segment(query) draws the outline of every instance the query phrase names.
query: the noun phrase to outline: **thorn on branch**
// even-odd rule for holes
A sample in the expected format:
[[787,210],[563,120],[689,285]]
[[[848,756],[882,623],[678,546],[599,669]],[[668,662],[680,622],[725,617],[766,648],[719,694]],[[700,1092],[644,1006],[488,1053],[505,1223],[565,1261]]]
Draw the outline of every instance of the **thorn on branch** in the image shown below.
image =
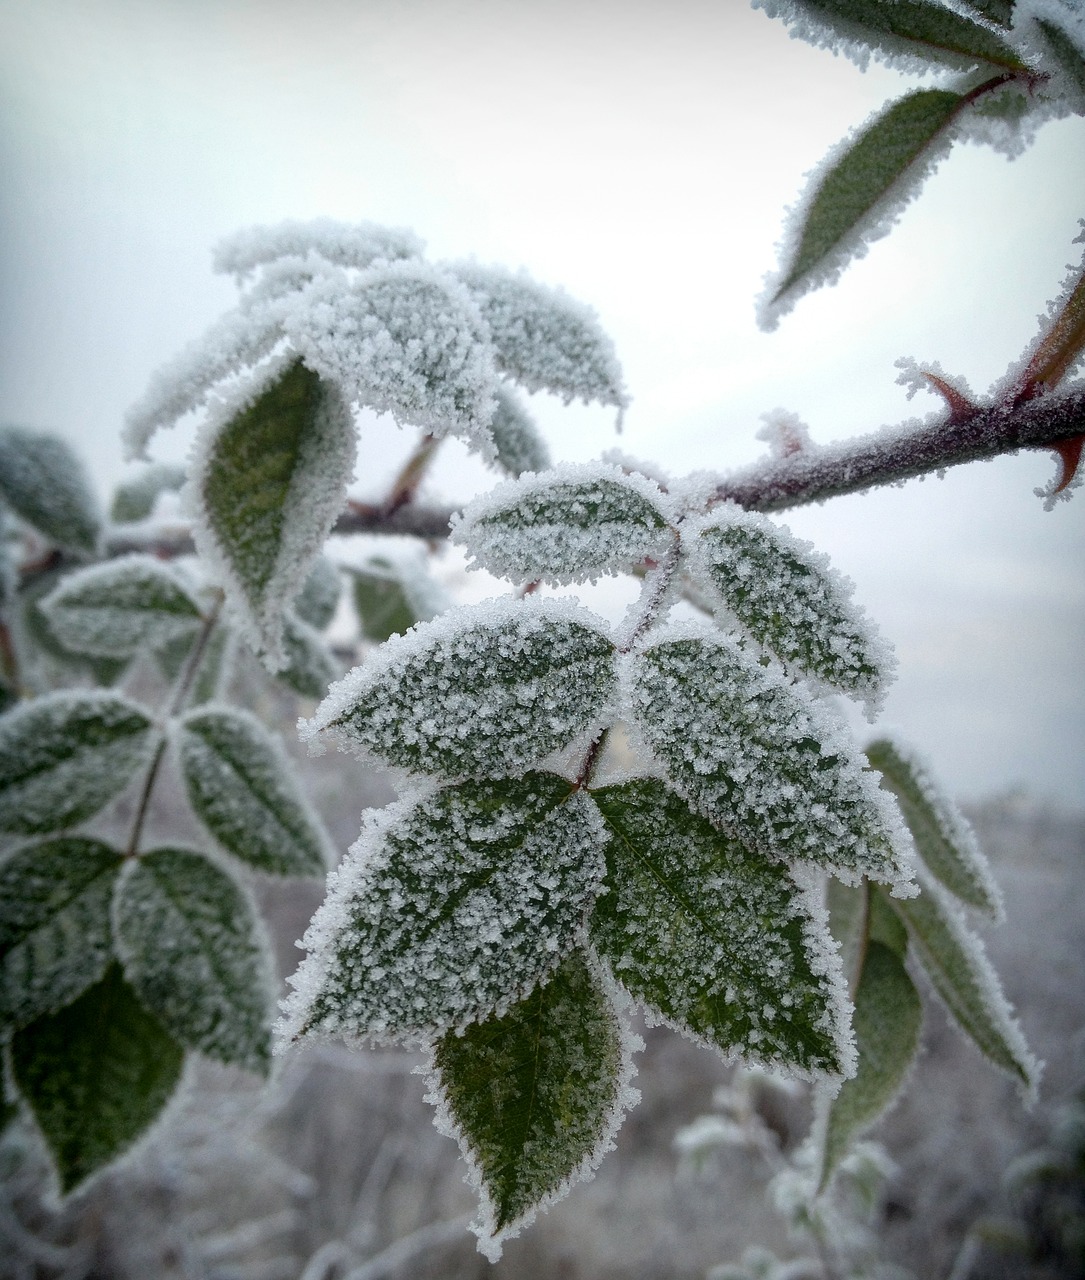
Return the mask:
[[928,370],[920,370],[921,375],[930,387],[943,397],[950,411],[949,425],[957,426],[969,421],[979,412],[979,408],[974,402],[941,376]]

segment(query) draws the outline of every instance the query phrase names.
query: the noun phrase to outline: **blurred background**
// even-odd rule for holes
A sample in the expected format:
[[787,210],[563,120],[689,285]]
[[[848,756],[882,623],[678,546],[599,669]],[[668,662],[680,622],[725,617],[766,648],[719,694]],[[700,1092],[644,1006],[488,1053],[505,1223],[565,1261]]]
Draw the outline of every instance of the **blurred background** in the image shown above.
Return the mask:
[[[939,362],[981,396],[1025,347],[1081,248],[1072,244],[1085,210],[1085,119],[1049,123],[1017,160],[973,144],[956,148],[893,229],[833,287],[804,298],[771,335],[757,331],[753,310],[786,216],[827,149],[915,79],[813,49],[735,0],[0,0],[0,419],[69,436],[105,492],[124,472],[117,432],[151,374],[234,302],[234,285],[211,272],[211,246],[238,227],[322,216],[409,226],[426,240],[431,259],[469,256],[527,271],[593,305],[614,340],[633,401],[619,438],[610,411],[532,399],[555,459],[587,460],[614,446],[675,472],[737,468],[761,456],[760,415],[780,407],[795,411],[823,443],[938,410],[895,385],[897,357]],[[1050,1142],[1082,1080],[1082,820],[1085,813],[1084,498],[1045,513],[1033,491],[1054,473],[1049,457],[1034,452],[785,515],[786,524],[830,555],[896,649],[901,668],[883,717],[927,755],[988,836],[1011,901],[999,959],[1037,1052],[1052,1059],[1046,1109],[1026,1121],[1015,1098],[948,1029],[935,1026],[919,1078],[921,1104],[941,1090],[937,1122],[910,1102],[891,1119],[887,1143],[905,1167],[889,1251],[923,1275],[947,1275],[972,1222],[994,1202],[1010,1156]],[[43,1255],[21,1274],[250,1276],[492,1275],[457,1235],[454,1256],[420,1252],[370,1272],[364,1260],[426,1224],[470,1209],[451,1144],[433,1133],[403,1056],[329,1054],[287,1069],[281,1092],[264,1101],[215,1076],[173,1140],[106,1186],[94,1219],[116,1252],[93,1271],[72,1252],[86,1218],[37,1223]],[[514,1247],[501,1276],[695,1276],[776,1231],[756,1168],[708,1159],[693,1170],[672,1147],[675,1130],[708,1110],[731,1076],[709,1055],[654,1032],[645,1061],[645,1095],[604,1175]],[[379,420],[365,421],[356,495],[381,494],[414,440]],[[355,836],[360,807],[388,798],[383,782],[316,772],[341,849]],[[494,478],[450,441],[424,495],[458,505]],[[313,902],[273,901],[287,970]],[[442,576],[467,599],[490,590],[446,552]],[[156,457],[184,460],[192,424],[156,438]],[[802,1101],[775,1123],[787,1142],[802,1131]],[[236,1198],[225,1224],[224,1175]]]

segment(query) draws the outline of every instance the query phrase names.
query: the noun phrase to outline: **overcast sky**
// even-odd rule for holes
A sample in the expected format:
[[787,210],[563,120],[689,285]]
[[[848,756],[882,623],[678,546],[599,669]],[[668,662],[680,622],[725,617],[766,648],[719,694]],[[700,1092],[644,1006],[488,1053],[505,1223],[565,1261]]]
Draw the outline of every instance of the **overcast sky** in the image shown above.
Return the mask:
[[[1085,213],[1085,120],[1049,124],[1015,162],[976,145],[956,149],[893,231],[833,288],[803,299],[772,335],[756,330],[753,309],[788,207],[827,148],[910,81],[806,47],[740,0],[307,0],[0,0],[0,418],[69,434],[83,446],[104,489],[120,470],[119,422],[154,370],[233,302],[233,286],[210,272],[210,246],[238,226],[320,216],[412,226],[435,258],[469,255],[528,271],[594,305],[615,342],[634,401],[619,441],[609,412],[533,399],[556,458],[587,459],[614,445],[673,470],[728,469],[757,458],[759,415],[779,406],[798,412],[821,442],[932,411],[894,384],[898,356],[938,361],[982,394],[1022,350],[1080,248],[1070,244]],[[1043,453],[962,468],[945,477],[787,514],[786,523],[830,554],[896,647],[901,666],[886,717],[929,756],[957,793],[968,800],[1019,786],[1069,807],[1085,808],[1085,577],[1085,497],[1045,514],[1032,492],[1053,470]],[[377,489],[409,442],[381,425],[365,428],[363,488]],[[433,484],[455,502],[490,482],[453,444]],[[161,456],[183,457],[189,438],[161,439]]]

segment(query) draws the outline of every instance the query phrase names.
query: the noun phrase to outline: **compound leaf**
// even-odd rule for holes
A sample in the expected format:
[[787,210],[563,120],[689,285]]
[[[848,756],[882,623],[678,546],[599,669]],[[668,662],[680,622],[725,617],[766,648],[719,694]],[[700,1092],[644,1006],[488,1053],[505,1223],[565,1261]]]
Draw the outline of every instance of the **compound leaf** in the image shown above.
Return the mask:
[[154,734],[152,722],[141,707],[122,695],[105,691],[61,691],[21,704],[0,719],[0,829],[23,834],[37,834],[60,830],[93,815],[127,785],[148,756]]
[[296,360],[271,375],[264,374],[225,423],[211,430],[194,468],[193,484],[200,512],[194,531],[198,549],[216,567],[230,601],[244,623],[256,649],[264,651],[270,665],[282,665],[283,600],[289,600],[301,589],[309,570],[345,500],[345,486],[354,468],[355,436],[349,408],[337,389]]
[[634,709],[641,732],[678,787],[706,817],[756,850],[780,859],[809,861],[833,870],[853,884],[862,874],[894,885],[908,882],[908,839],[889,800],[859,761],[846,731],[807,692],[756,661],[728,637],[675,631],[680,638],[653,644],[637,656],[633,689]]
[[738,1053],[771,1066],[789,1066],[808,1074],[845,1072],[850,1057],[839,966],[824,927],[818,927],[787,871],[717,831],[659,779],[641,779],[592,792],[609,831],[606,883],[591,922],[591,937],[622,983],[656,1013],[729,1055]]
[[572,953],[553,974],[503,1014],[444,1035],[434,1047],[434,1099],[440,1108],[439,1125],[458,1139],[465,1156],[480,1181],[483,1200],[476,1229],[481,1249],[493,1260],[500,1255],[502,1240],[532,1219],[537,1209],[561,1198],[575,1181],[591,1175],[620,1120],[624,1077],[622,1034],[612,1007],[581,953]]
[[925,764],[908,747],[888,739],[879,739],[867,747],[866,755],[871,765],[881,773],[883,787],[895,796],[919,853],[928,871],[959,899],[997,919],[1002,915],[1001,895],[972,829],[954,803],[937,786]]
[[188,797],[197,816],[225,849],[260,872],[286,876],[311,876],[324,874],[326,842],[318,822],[292,781],[290,768],[275,740],[253,715],[233,708],[205,707],[184,716],[179,729],[179,755]]
[[303,941],[310,954],[294,980],[297,989],[286,1007],[287,1031],[293,1035],[415,1037],[443,1031],[506,1010],[567,955],[590,910],[603,875],[601,824],[592,802],[555,774],[529,773],[519,779],[471,781],[372,812]]
[[111,520],[116,523],[129,523],[142,521],[150,516],[159,494],[165,492],[177,492],[182,486],[186,477],[185,469],[177,465],[162,463],[145,466],[139,475],[118,485],[114,493],[110,514]]
[[123,977],[119,965],[112,964],[101,979],[67,1007],[37,1020],[15,1034],[11,1047],[12,1072],[16,1086],[30,1108],[55,1163],[62,1193],[69,1193],[132,1146],[154,1122],[178,1087],[185,1053],[154,1016],[147,1011]]
[[161,847],[141,856],[120,882],[116,906],[117,946],[126,977],[143,1003],[182,1044],[216,1059],[266,1075],[270,1065],[270,1011],[272,996],[267,948],[254,907],[235,881],[198,852]]
[[0,863],[0,1025],[23,1027],[43,1014],[55,1012],[101,978],[111,958],[110,910],[115,881],[123,862],[120,852],[97,840],[73,837],[56,839],[20,848]]
[[322,734],[352,750],[370,751],[393,765],[446,776],[511,774],[523,770],[602,722],[615,697],[614,646],[592,615],[562,600],[501,600],[458,609],[391,641],[331,689],[313,718],[298,728],[304,740]]
[[597,464],[567,465],[539,474],[505,482],[469,504],[452,524],[452,540],[470,550],[473,566],[516,581],[539,580],[560,584],[596,579],[600,574],[624,571],[648,558],[660,559],[676,541],[662,491],[646,477],[626,475],[619,467]]
[[100,512],[82,462],[66,441],[58,437],[11,426],[0,427],[0,497],[24,520],[57,545],[77,552],[93,554],[96,550],[101,530]]

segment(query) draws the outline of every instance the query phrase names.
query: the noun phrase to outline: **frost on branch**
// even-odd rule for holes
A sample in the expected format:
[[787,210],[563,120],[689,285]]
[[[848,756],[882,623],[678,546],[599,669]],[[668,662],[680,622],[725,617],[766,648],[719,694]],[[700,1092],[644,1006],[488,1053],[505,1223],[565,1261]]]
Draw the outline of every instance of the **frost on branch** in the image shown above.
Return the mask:
[[506,482],[468,504],[461,516],[452,518],[452,540],[471,552],[470,565],[516,581],[543,581],[559,584],[596,580],[600,574],[627,571],[647,558],[662,559],[675,540],[674,514],[664,492],[643,476],[625,474],[620,468],[604,464],[566,464],[542,473]]
[[519,779],[472,781],[404,801],[368,816],[362,835],[330,882],[330,892],[303,941],[310,954],[292,981],[296,990],[284,1006],[284,1034],[418,1039],[504,1011],[568,955],[595,899],[603,873],[601,822],[589,800],[556,774],[529,773]]
[[562,600],[503,601],[456,609],[391,641],[331,689],[312,719],[298,726],[303,739],[312,741],[320,735],[350,750],[369,751],[393,766],[446,776],[502,776],[517,773],[612,717],[615,692],[614,647],[592,614]]
[[591,937],[619,980],[656,1015],[728,1056],[738,1054],[772,1067],[790,1068],[808,1077],[850,1074],[855,1061],[848,1034],[845,994],[835,949],[825,928],[784,867],[765,859],[712,827],[659,779],[641,779],[592,792],[608,828],[607,880],[591,923]]
[[853,883],[863,874],[909,892],[911,842],[889,800],[859,761],[845,729],[801,687],[789,684],[780,673],[758,663],[729,638],[675,626],[663,639],[656,635],[634,659],[631,691],[637,726],[678,787],[705,816],[770,857],[814,862]]

